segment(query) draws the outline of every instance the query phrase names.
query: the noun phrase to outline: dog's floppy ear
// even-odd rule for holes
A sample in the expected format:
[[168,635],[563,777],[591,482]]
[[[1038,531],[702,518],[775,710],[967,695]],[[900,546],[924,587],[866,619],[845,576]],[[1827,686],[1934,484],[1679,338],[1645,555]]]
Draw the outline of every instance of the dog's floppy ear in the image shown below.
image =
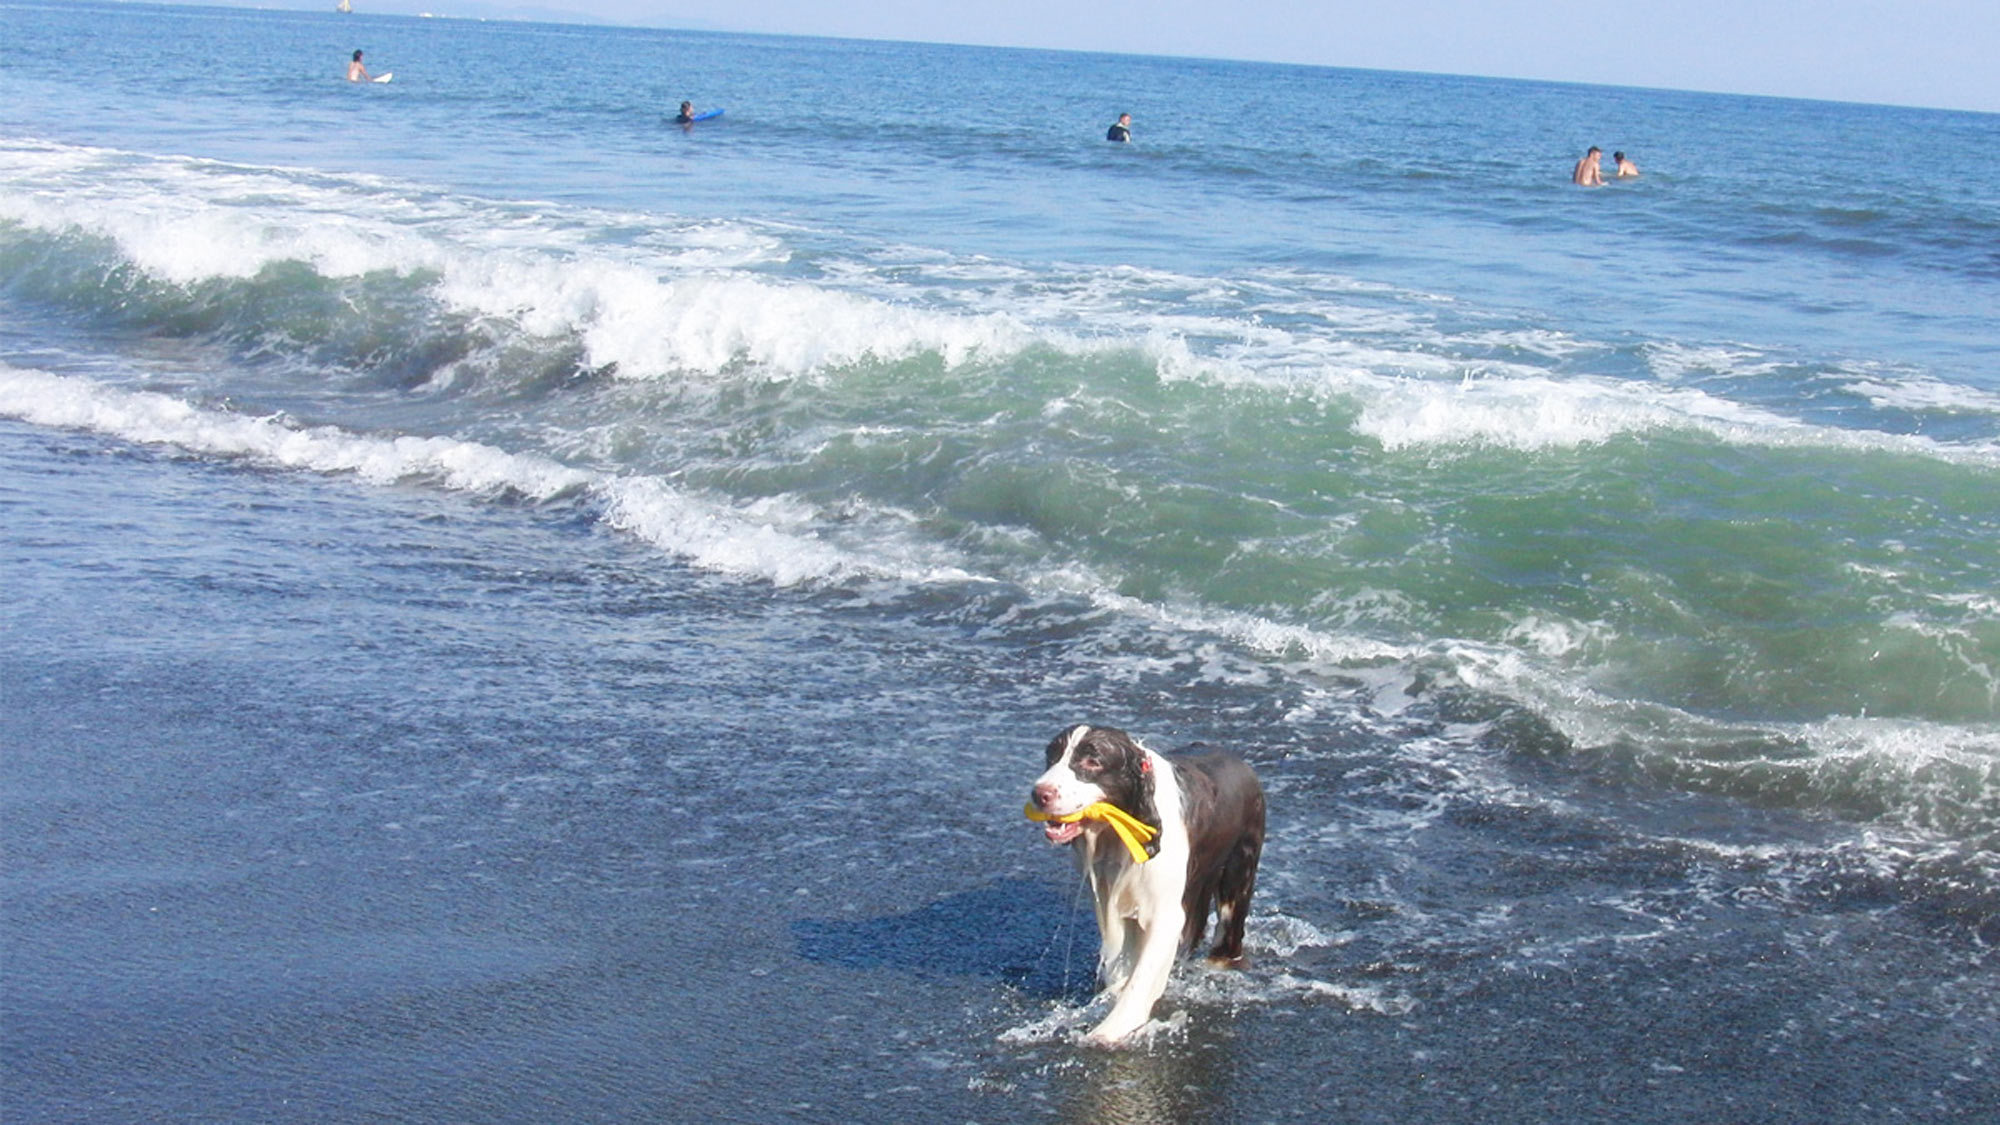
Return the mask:
[[1155,777],[1151,756],[1134,740],[1120,732],[1120,739],[1124,743],[1125,761],[1123,769],[1133,800],[1129,812],[1155,830],[1155,834],[1143,845],[1149,858],[1158,854],[1162,821],[1157,809],[1155,794]]

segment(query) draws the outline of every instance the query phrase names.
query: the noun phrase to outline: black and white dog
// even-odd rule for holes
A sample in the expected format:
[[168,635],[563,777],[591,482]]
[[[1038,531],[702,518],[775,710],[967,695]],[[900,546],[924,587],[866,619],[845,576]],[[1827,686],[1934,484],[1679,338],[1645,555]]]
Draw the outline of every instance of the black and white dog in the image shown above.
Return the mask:
[[1089,880],[1101,939],[1099,977],[1113,1007],[1087,1038],[1099,1044],[1115,1043],[1146,1024],[1179,955],[1201,942],[1213,907],[1220,934],[1208,957],[1212,964],[1240,964],[1244,931],[1265,831],[1265,799],[1253,770],[1237,756],[1220,753],[1162,755],[1144,747],[1120,729],[1079,724],[1057,735],[1046,748],[1047,768],[1032,787],[1032,808],[1049,817],[1073,816],[1102,800],[1158,831],[1143,847],[1150,858],[1141,863],[1107,820],[1049,821],[1045,832],[1053,843],[1075,846],[1078,864]]

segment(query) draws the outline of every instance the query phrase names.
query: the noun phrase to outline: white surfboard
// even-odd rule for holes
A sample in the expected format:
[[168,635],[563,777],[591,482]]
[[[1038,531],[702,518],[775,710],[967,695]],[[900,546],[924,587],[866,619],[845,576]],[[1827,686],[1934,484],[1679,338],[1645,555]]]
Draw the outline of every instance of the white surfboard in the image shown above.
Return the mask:
[[387,83],[391,81],[393,77],[393,72],[387,72],[373,77],[372,81],[376,83]]

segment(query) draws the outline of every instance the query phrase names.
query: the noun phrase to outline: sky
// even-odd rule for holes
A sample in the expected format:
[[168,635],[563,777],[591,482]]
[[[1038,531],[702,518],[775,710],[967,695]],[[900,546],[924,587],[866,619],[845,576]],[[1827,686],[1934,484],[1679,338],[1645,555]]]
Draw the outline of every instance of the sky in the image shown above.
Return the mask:
[[[2000,112],[2000,0],[1219,0],[578,0],[353,0],[359,8],[449,15],[521,14],[533,18],[771,33],[1176,55],[1725,92]],[[334,0],[234,0],[269,7],[320,7]]]

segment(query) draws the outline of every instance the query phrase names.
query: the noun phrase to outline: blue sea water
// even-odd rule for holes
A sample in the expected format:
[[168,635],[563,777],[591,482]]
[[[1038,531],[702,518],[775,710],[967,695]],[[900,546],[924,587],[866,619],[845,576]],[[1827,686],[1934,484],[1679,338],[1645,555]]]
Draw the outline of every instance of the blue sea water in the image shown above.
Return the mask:
[[[2000,1087],[2000,116],[1724,96],[1177,59],[304,12],[0,0],[0,892],[0,1053],[8,1120],[1623,1121],[1984,1120]],[[1243,973],[1186,969],[1133,1050],[1083,1049],[1094,938],[1066,863],[1018,813],[1047,737],[1082,719],[1125,726],[1157,746],[1230,745],[1260,769],[1274,817]],[[1644,174],[1597,190],[1567,182],[1586,145],[1630,152]],[[684,131],[669,120],[684,98],[725,116]],[[388,85],[341,80],[356,47]],[[1100,139],[1118,112],[1134,114],[1133,145]]]

